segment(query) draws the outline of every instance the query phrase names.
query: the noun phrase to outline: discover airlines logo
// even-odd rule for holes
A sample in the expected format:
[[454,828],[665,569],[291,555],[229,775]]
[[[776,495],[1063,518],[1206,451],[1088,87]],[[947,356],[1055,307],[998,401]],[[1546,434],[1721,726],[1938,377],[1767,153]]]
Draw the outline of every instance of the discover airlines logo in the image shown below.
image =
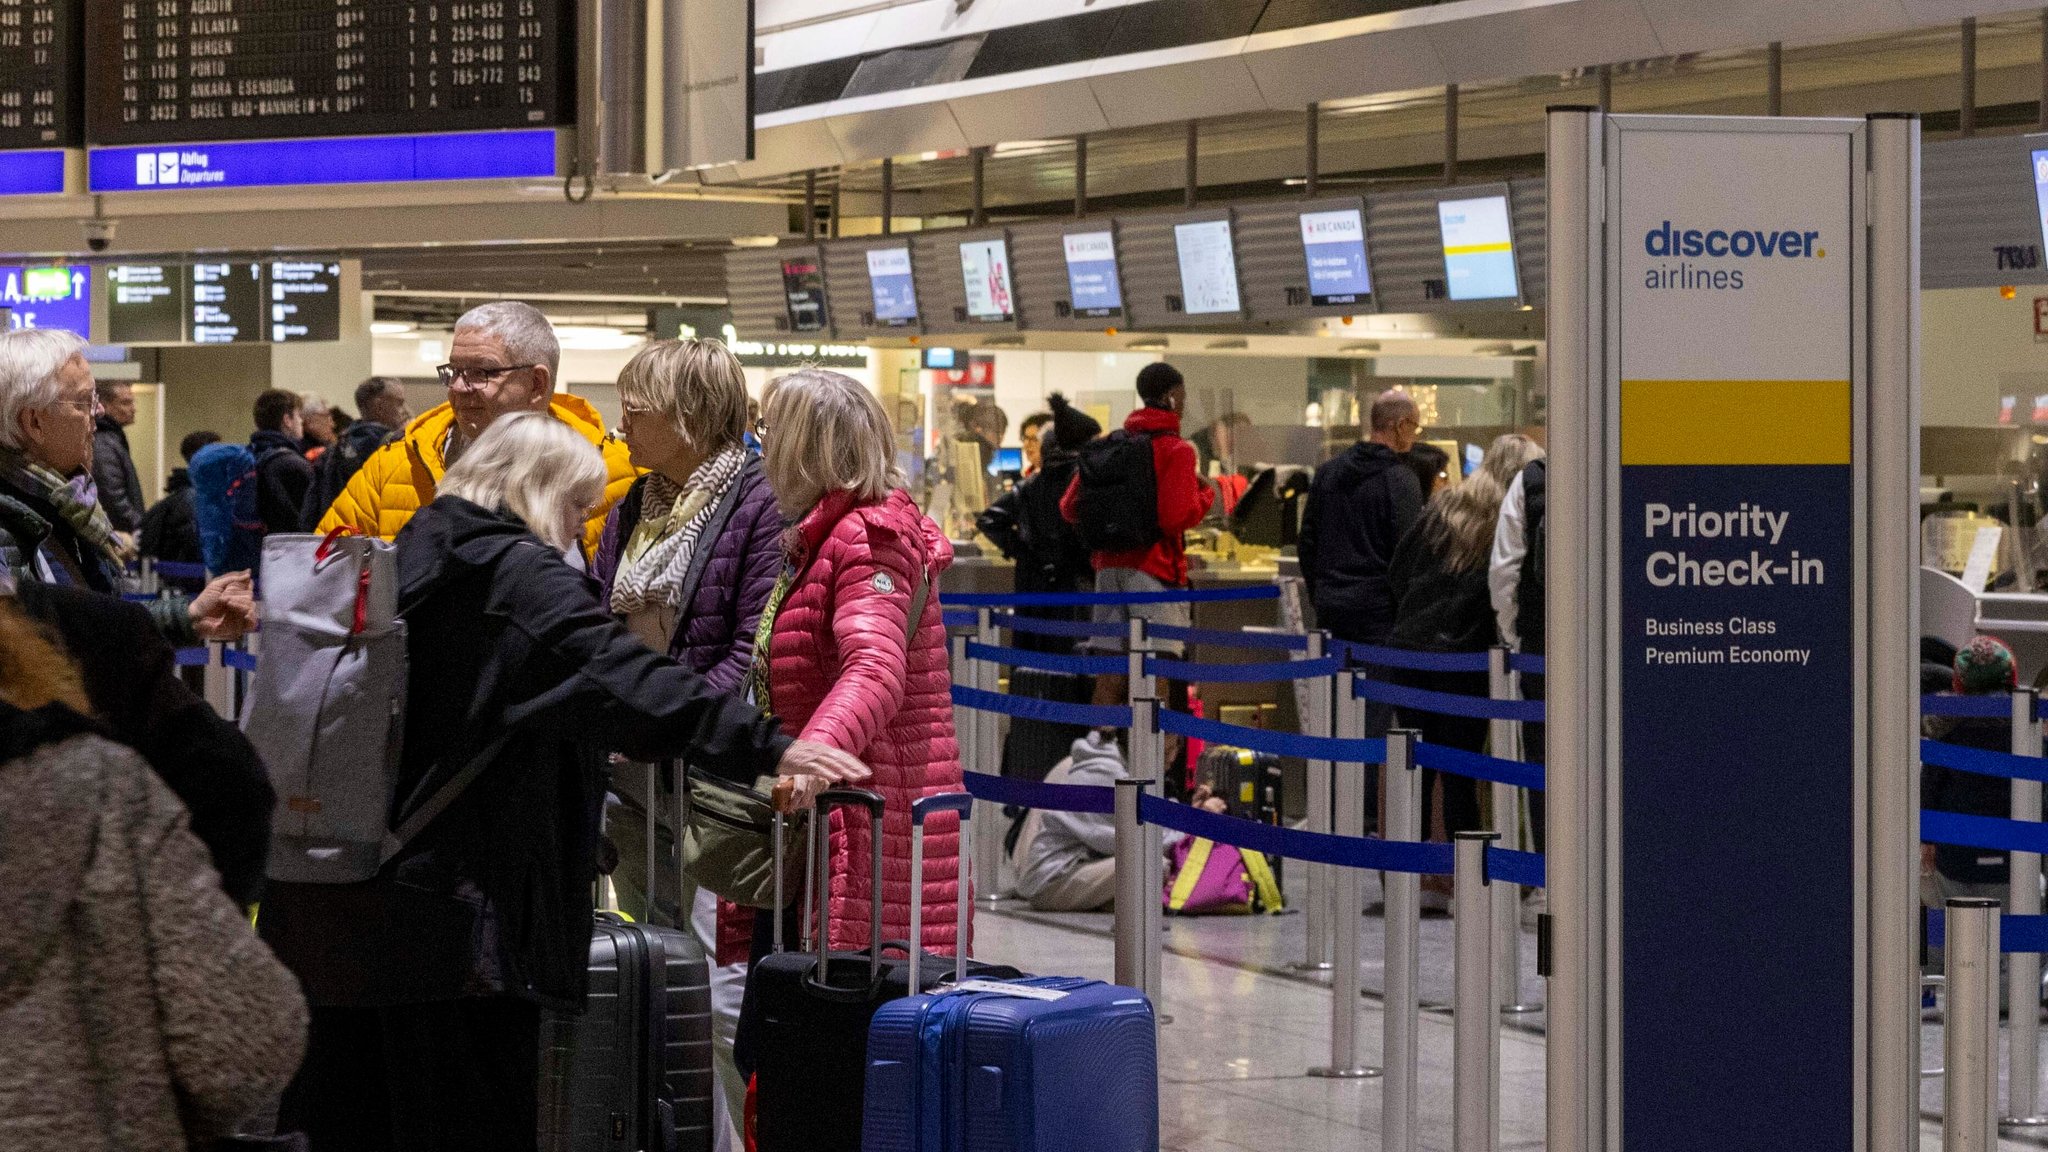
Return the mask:
[[[1788,228],[1697,228],[1676,226],[1668,219],[1645,233],[1644,250],[1650,257],[1678,262],[1649,267],[1645,273],[1645,287],[1654,290],[1743,290],[1747,285],[1743,266],[1729,266],[1729,262],[1777,259],[1822,259],[1827,256],[1819,231]],[[1695,258],[1718,262],[1710,265],[1691,263]]]

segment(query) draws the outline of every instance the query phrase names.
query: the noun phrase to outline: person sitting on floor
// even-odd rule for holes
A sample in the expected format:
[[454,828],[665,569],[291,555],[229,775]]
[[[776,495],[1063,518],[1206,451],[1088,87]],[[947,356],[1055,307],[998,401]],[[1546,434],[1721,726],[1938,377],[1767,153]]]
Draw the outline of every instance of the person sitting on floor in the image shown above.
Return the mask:
[[[1115,823],[1112,815],[1041,810],[1029,812],[1015,849],[1018,868],[1017,892],[1039,911],[1091,911],[1107,908],[1115,900]],[[1074,741],[1070,757],[1054,766],[1045,783],[1111,787],[1130,776],[1113,734],[1097,730]],[[1202,786],[1189,798],[1192,805],[1219,814],[1228,811],[1225,801]],[[1163,847],[1170,851],[1183,834],[1169,830],[1164,833]]]

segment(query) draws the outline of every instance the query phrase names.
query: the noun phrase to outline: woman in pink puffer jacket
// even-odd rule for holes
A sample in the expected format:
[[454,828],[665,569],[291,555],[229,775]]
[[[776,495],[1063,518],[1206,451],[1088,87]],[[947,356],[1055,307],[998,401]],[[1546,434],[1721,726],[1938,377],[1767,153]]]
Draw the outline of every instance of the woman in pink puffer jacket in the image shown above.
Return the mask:
[[[783,538],[787,567],[763,617],[767,659],[755,663],[755,694],[789,731],[852,753],[873,769],[872,789],[884,797],[882,923],[884,939],[907,939],[909,925],[911,804],[923,796],[961,790],[962,776],[952,718],[948,653],[936,583],[953,554],[942,532],[913,502],[894,463],[894,433],[880,402],[858,382],[831,371],[803,370],[770,383],[762,412],[766,472],[784,515],[795,523]],[[831,947],[866,948],[872,899],[869,851],[873,831],[867,814],[841,808],[832,815],[829,909]],[[956,937],[951,915],[960,876],[958,818],[941,813],[926,825],[924,894],[923,946],[934,953],[952,954]],[[914,630],[908,618],[920,582],[930,583]]]

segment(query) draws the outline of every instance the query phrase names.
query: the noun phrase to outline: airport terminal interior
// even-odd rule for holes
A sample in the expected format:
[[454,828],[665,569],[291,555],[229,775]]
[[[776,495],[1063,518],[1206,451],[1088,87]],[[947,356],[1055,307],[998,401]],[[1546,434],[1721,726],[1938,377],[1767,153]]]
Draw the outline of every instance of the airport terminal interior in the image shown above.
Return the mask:
[[[1080,1044],[1008,1065],[922,1016],[922,1096],[895,1103],[881,1009],[847,1073],[867,1096],[815,1105],[852,1126],[849,1148],[1353,1152],[2048,1148],[2042,713],[2048,627],[2048,8],[1974,0],[0,0],[0,332],[75,332],[97,387],[91,461],[41,465],[21,365],[1,346],[0,529],[22,452],[58,493],[109,495],[104,455],[122,443],[136,515],[206,487],[199,432],[245,452],[251,486],[278,452],[339,459],[371,396],[408,419],[357,477],[406,473],[423,503],[474,437],[459,402],[526,372],[611,463],[666,400],[633,373],[672,342],[715,342],[745,377],[744,443],[774,476],[778,380],[819,369],[855,382],[887,424],[875,464],[952,551],[931,585],[866,574],[905,653],[883,722],[915,666],[946,671],[958,757],[969,843],[934,834],[929,859],[972,866],[973,959],[1014,969],[952,999],[1067,1011]],[[663,921],[709,987],[701,1040],[547,1023],[538,1148],[789,1151],[763,1040],[757,1084],[735,1077],[718,961],[751,908],[723,907],[712,931]],[[161,552],[116,519],[123,596],[153,609],[350,520],[323,504],[280,527],[234,486],[196,499],[198,554]],[[269,757],[265,709],[312,705],[281,688],[294,617],[266,611],[261,631],[171,640],[186,683]],[[628,980],[603,933],[648,919],[639,833],[603,841],[636,872],[598,881],[590,985]],[[543,315],[559,355],[476,361],[477,309],[510,301]],[[782,672],[784,619],[757,604],[737,637],[749,704]],[[1087,824],[1092,898],[1053,899],[1040,840]],[[1148,1012],[1144,1044],[1088,1046],[1096,987]],[[794,527],[759,581],[796,605],[820,543]],[[841,836],[831,916],[867,933],[867,865]],[[910,800],[888,809],[888,892],[909,876]],[[671,476],[675,505],[687,559],[705,506]],[[953,923],[952,882],[907,936]],[[321,809],[278,783],[278,827]],[[859,662],[852,647],[817,671],[822,690]],[[610,542],[637,566],[648,519]],[[567,561],[600,566],[597,520]],[[605,828],[646,803],[613,788]],[[257,571],[259,606],[298,581]],[[392,1149],[477,1148],[412,1133]],[[311,1152],[361,1147],[312,1130]]]

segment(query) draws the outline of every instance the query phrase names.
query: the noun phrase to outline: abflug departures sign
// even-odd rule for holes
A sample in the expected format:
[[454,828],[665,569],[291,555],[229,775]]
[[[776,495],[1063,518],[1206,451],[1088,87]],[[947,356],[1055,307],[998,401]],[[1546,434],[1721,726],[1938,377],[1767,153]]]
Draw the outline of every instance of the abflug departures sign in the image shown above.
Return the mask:
[[1621,420],[1618,519],[1620,541],[1622,1128],[1624,1147],[1662,1152],[1850,1148],[1854,1126],[1855,675],[1851,138],[1845,131],[1718,131],[1633,126],[1610,135],[1610,196],[1619,274],[1613,284]]

